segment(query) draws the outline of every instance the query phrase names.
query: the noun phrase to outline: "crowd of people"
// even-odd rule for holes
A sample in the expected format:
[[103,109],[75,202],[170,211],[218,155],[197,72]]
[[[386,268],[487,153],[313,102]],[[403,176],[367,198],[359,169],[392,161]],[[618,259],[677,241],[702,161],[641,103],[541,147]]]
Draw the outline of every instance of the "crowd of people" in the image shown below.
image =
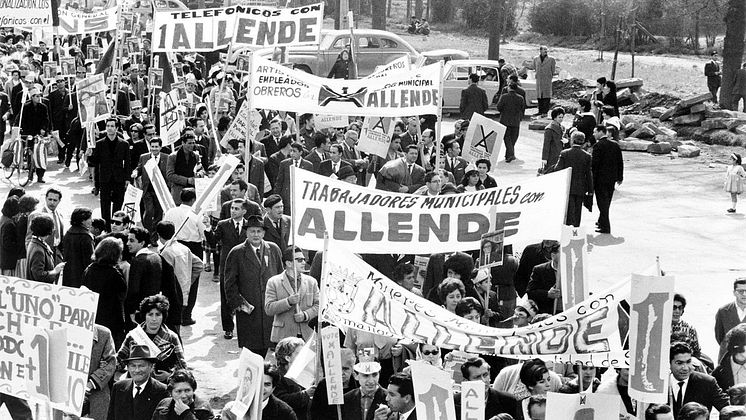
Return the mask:
[[[111,117],[101,121],[97,138],[87,141],[66,76],[55,75],[53,83],[41,79],[35,55],[62,53],[56,48],[69,42],[55,40],[53,51],[20,42],[3,69],[5,93],[0,93],[3,120],[19,126],[22,136],[60,132],[58,162],[68,168],[73,156],[88,165],[100,203],[100,219],[92,208],[78,207],[66,216],[58,208],[66,198],[60,188],[47,188],[40,199],[15,186],[7,195],[0,220],[0,267],[3,275],[73,287],[86,287],[99,294],[93,350],[83,415],[95,419],[211,419],[210,395],[200,396],[181,339],[181,330],[196,324],[193,314],[201,280],[219,282],[221,326],[226,341],[237,335],[238,346],[271,357],[261,382],[263,419],[325,419],[337,417],[336,407],[328,405],[324,380],[306,389],[285,375],[318,322],[322,255],[292,245],[291,165],[349,183],[395,192],[424,195],[461,194],[498,186],[489,158],[470,163],[462,156],[469,119],[457,120],[453,132],[438,141],[425,116],[406,116],[396,122],[387,156],[364,155],[357,147],[362,120],[351,116],[346,126],[318,131],[313,115],[261,109],[260,134],[254,139],[224,138],[242,102],[245,85],[228,70],[206,71],[200,58],[176,56],[190,101],[187,123],[176,142],[167,146],[157,134],[158,112],[141,107],[148,97],[147,65],[127,66],[117,82],[119,99]],[[522,362],[488,355],[460,355],[448,349],[349,329],[343,335],[343,419],[416,419],[415,400],[409,363],[420,360],[465,379],[485,382],[485,419],[545,419],[547,393],[601,392],[619,396],[619,418],[634,418],[638,407],[628,394],[629,369],[607,372],[601,368],[562,365],[535,359]],[[416,286],[414,255],[362,254],[362,259],[406,290],[421,296],[470,321],[498,328],[521,328],[562,312],[557,281],[559,242],[544,239],[519,251],[502,246],[502,265],[485,269],[479,251],[430,255],[423,284]],[[706,419],[712,406],[720,410],[721,419],[746,419],[743,407],[746,390],[746,325],[741,324],[746,310],[746,278],[734,282],[735,302],[723,307],[716,316],[716,336],[722,350],[717,364],[701,351],[696,330],[681,319],[687,299],[677,294],[672,328],[670,404],[646,407],[645,419]],[[614,189],[624,179],[620,149],[614,141],[619,129],[613,82],[601,79],[592,99],[582,99],[570,130],[562,127],[566,112],[540,100],[540,113],[549,113],[552,121],[545,131],[540,174],[573,167],[566,224],[579,226],[581,210],[594,194],[599,207],[598,232],[610,234],[609,207]],[[220,193],[217,209],[197,216],[191,209],[197,198],[195,179],[216,175],[222,154],[233,154],[241,161]],[[512,74],[497,102],[506,124],[506,163],[515,159],[514,147],[525,106],[519,82]],[[166,211],[145,166],[153,160],[177,206]],[[122,209],[126,187],[132,183],[142,189],[141,222],[135,223],[132,209]],[[27,402],[4,394],[0,398],[16,420],[33,418]],[[44,162],[37,161],[36,181],[45,183]],[[535,66],[548,65],[545,48]],[[221,411],[222,418],[235,418],[228,405]],[[88,73],[83,62],[75,77],[84,78]],[[144,335],[159,349],[141,345]],[[457,416],[462,397],[456,392]],[[66,54],[84,54],[72,48]]]

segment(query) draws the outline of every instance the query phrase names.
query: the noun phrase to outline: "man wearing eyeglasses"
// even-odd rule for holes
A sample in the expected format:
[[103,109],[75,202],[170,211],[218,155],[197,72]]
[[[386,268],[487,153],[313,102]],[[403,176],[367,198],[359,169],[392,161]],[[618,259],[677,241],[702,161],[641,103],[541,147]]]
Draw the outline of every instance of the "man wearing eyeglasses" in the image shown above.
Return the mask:
[[717,360],[720,360],[726,352],[725,345],[726,333],[739,324],[746,322],[746,277],[740,277],[735,280],[733,286],[733,294],[736,298],[734,302],[729,303],[723,306],[717,311],[715,319],[715,337],[717,342],[720,346],[720,351]]
[[309,275],[303,274],[306,260],[300,248],[291,246],[284,250],[282,258],[285,271],[268,280],[265,295],[265,311],[267,315],[274,317],[270,340],[274,344],[287,337],[302,337],[305,341],[309,339],[313,331],[308,325],[308,321],[318,316],[319,300],[319,289],[316,280]]

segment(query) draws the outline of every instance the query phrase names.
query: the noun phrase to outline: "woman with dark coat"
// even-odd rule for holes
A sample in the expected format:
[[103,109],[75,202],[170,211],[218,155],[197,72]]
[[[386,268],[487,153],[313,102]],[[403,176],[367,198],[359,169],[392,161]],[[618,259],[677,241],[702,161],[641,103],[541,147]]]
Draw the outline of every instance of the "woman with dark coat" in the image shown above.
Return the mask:
[[71,287],[81,287],[83,276],[83,272],[90,263],[94,250],[94,239],[90,232],[92,221],[92,211],[88,208],[81,207],[74,209],[71,215],[70,227],[65,234],[63,240],[64,260],[66,263],[63,273],[63,285]]
[[4,203],[2,209],[2,214],[0,217],[0,268],[2,275],[12,276],[16,276],[16,266],[18,258],[18,251],[23,245],[23,239],[18,240],[16,222],[13,218],[20,212],[20,205],[17,197],[11,196]]
[[111,332],[114,339],[115,347],[119,348],[126,334],[125,325],[124,300],[126,296],[127,285],[123,273],[117,266],[122,254],[123,244],[119,239],[113,237],[103,238],[96,247],[94,254],[95,260],[85,270],[83,274],[82,285],[99,294],[98,305],[95,322],[108,328]]
[[350,70],[352,65],[352,61],[349,53],[347,50],[343,50],[338,56],[333,66],[328,75],[328,78],[343,79],[349,79]]
[[26,253],[25,240],[28,226],[28,215],[35,211],[39,201],[37,198],[29,195],[25,195],[19,200],[20,212],[15,216],[16,226],[17,238],[21,238],[24,242],[20,243],[17,250],[18,254],[18,258],[16,266],[16,276],[20,278],[26,278]]
[[27,266],[26,279],[34,281],[53,284],[56,283],[65,264],[64,262],[54,266],[54,253],[46,241],[49,236],[53,234],[54,223],[51,217],[46,214],[40,214],[31,221],[30,228],[32,234],[31,241],[27,248]]
[[607,81],[603,89],[603,104],[608,106],[612,106],[615,112],[613,116],[619,116],[619,108],[617,98],[617,87],[614,81]]
[[168,379],[168,390],[172,396],[163,399],[157,406],[153,415],[152,420],[210,420],[214,418],[211,407],[208,401],[201,398],[195,394],[197,384],[192,373],[185,369],[181,369],[175,371]]

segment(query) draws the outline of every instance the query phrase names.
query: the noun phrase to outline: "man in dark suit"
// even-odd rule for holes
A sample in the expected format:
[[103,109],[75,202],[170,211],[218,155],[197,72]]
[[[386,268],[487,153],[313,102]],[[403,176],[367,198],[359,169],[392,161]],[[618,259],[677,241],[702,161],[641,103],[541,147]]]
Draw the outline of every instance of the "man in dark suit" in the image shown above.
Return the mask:
[[570,149],[564,150],[561,152],[554,171],[558,171],[567,168],[572,168],[571,180],[565,224],[577,227],[580,226],[582,212],[582,208],[587,197],[593,195],[593,180],[591,168],[592,157],[586,152],[582,148],[585,143],[585,137],[583,133],[576,131],[571,136],[573,145]]
[[718,102],[717,93],[721,85],[721,77],[722,73],[718,61],[718,53],[714,51],[711,54],[711,60],[705,64],[704,69],[705,76],[707,77],[707,86],[712,96],[712,100],[715,104]]
[[352,167],[349,163],[342,160],[343,146],[340,144],[332,144],[329,149],[329,158],[320,163],[318,175],[330,177],[328,176],[334,175],[337,180],[338,178],[338,173],[341,168],[347,166]]
[[524,115],[525,107],[525,99],[516,92],[517,84],[510,82],[507,93],[501,95],[497,105],[497,108],[500,113],[500,123],[506,126],[506,130],[503,141],[505,145],[505,159],[506,163],[510,163],[516,159],[514,151],[515,145],[518,139],[521,121]]
[[48,95],[49,107],[49,111],[51,118],[51,124],[52,130],[57,130],[59,133],[59,139],[65,145],[59,148],[58,157],[58,163],[63,163],[67,146],[66,135],[68,130],[69,122],[73,119],[68,117],[68,108],[72,108],[69,93],[66,88],[65,78],[61,75],[56,77],[56,89]]
[[409,144],[405,157],[394,160],[388,162],[380,169],[378,174],[376,188],[382,190],[394,192],[409,193],[413,193],[424,185],[425,169],[415,163],[419,155],[419,147],[415,144]]
[[734,385],[742,382],[741,377],[743,368],[746,363],[746,325],[739,325],[729,331],[726,337],[726,346],[727,352],[719,361],[719,366],[713,370],[712,375],[716,380],[720,389],[727,390]]
[[143,191],[141,206],[143,216],[142,217],[143,226],[152,232],[156,224],[163,218],[163,210],[157,197],[153,186],[147,172],[144,167],[150,160],[154,160],[165,181],[167,168],[168,154],[161,152],[162,144],[160,137],[152,137],[149,143],[150,152],[143,154],[139,157],[138,165],[131,175],[133,179],[140,179],[139,183],[140,187]]
[[117,132],[119,125],[117,118],[106,119],[106,134],[96,142],[96,146],[89,160],[91,164],[97,166],[96,175],[99,180],[101,213],[104,220],[109,224],[113,212],[121,209],[123,203],[126,186],[129,181],[130,158],[129,145]]
[[215,232],[216,241],[220,246],[220,266],[224,268],[220,273],[220,298],[221,304],[220,308],[221,318],[224,334],[224,338],[231,339],[233,336],[234,325],[233,316],[229,306],[225,291],[225,263],[229,252],[236,246],[246,241],[247,223],[244,217],[246,213],[244,205],[246,200],[241,198],[237,198],[226,203],[230,205],[230,217],[222,220],[218,222]]
[[195,151],[196,145],[194,136],[191,132],[187,132],[180,138],[182,145],[178,150],[170,154],[167,161],[167,180],[171,185],[171,191],[174,201],[177,206],[181,204],[181,191],[185,188],[194,187],[194,180],[195,176],[202,174],[203,170],[199,153]]
[[266,210],[266,214],[264,218],[265,235],[264,239],[269,242],[275,243],[281,250],[286,249],[290,240],[291,220],[289,216],[284,215],[284,204],[281,197],[277,194],[273,194],[266,199],[263,204]]
[[281,124],[281,120],[277,119],[270,122],[270,134],[259,141],[264,145],[267,156],[271,156],[278,151],[284,147],[280,145],[282,131]]
[[719,308],[715,317],[715,338],[720,347],[719,355],[717,360],[721,359],[725,353],[726,335],[732,328],[742,323],[746,322],[746,317],[741,318],[740,313],[746,312],[746,277],[742,277],[735,280],[733,286],[733,294],[736,298],[734,302],[729,303]]
[[465,120],[459,119],[454,122],[454,132],[450,134],[443,136],[441,142],[444,145],[460,137],[464,134],[465,130],[462,131],[462,126]]
[[276,182],[275,183],[275,192],[282,197],[283,203],[287,203],[284,209],[285,215],[290,215],[291,209],[291,189],[290,184],[292,180],[290,170],[290,166],[294,166],[306,170],[313,171],[313,164],[309,161],[305,159],[302,159],[303,147],[300,143],[293,143],[291,146],[290,157],[281,162]]
[[107,420],[132,420],[151,419],[159,401],[169,396],[166,385],[151,377],[154,365],[157,359],[156,355],[151,355],[148,347],[143,345],[137,345],[132,347],[129,358],[125,360],[130,378],[117,381],[114,385],[111,394]]
[[264,181],[265,179],[265,164],[261,159],[250,154],[247,161],[245,163],[247,178],[247,182],[255,186],[257,189],[259,200],[264,197],[265,189]]
[[342,407],[342,418],[352,420],[373,420],[375,411],[378,406],[386,404],[386,392],[379,384],[379,376],[381,368],[379,362],[368,361],[355,364],[353,368],[353,373],[356,380],[360,386],[344,394],[344,404]]
[[374,420],[387,420],[391,414],[398,413],[398,417],[394,416],[400,420],[417,420],[415,405],[414,391],[411,376],[403,373],[396,373],[390,377],[387,389],[387,397],[386,399],[387,405],[381,405],[375,412]]
[[717,410],[721,410],[729,404],[729,397],[721,389],[713,377],[706,374],[695,372],[692,363],[692,351],[688,344],[680,342],[670,344],[670,364],[671,376],[669,382],[669,404],[673,409],[674,419],[678,419],[679,410],[688,402],[696,402],[705,406],[709,413],[714,405]]
[[465,174],[466,167],[468,166],[468,161],[460,156],[461,152],[461,145],[455,140],[445,145],[446,150],[445,165],[444,169],[452,174],[453,174],[454,180],[456,184],[460,184]]
[[470,82],[468,87],[461,91],[460,109],[461,117],[466,120],[470,120],[473,114],[476,113],[484,115],[488,108],[488,99],[485,90],[479,87],[478,88],[479,75],[473,72],[469,77]]
[[[229,186],[230,198],[232,198],[221,205],[220,219],[223,220],[231,218],[231,213],[232,201],[236,199],[243,199],[243,206],[246,211],[244,218],[254,215],[261,216],[261,209],[257,203],[247,198],[248,185],[243,179],[235,179]],[[230,250],[229,248],[226,252]]]
[[262,410],[262,420],[291,420],[296,418],[295,411],[286,403],[273,395],[275,389],[281,378],[277,368],[267,362],[264,366],[263,395],[263,401],[266,401],[266,404]]
[[610,234],[610,229],[609,210],[615,188],[615,185],[621,185],[623,181],[623,164],[622,153],[618,143],[608,139],[605,125],[597,125],[594,129],[593,134],[596,140],[592,154],[592,175],[594,186],[594,192],[599,210],[599,217],[597,223],[597,232],[601,233]]
[[148,231],[143,228],[135,226],[129,229],[127,246],[132,256],[128,280],[127,292],[127,296],[125,300],[125,312],[129,317],[133,317],[139,307],[141,301],[145,298],[156,294],[161,291],[162,268],[161,257],[147,248],[150,241],[150,235]]
[[258,354],[265,354],[271,344],[270,340],[273,318],[265,314],[265,291],[268,279],[283,271],[281,252],[277,245],[264,241],[264,226],[262,218],[258,216],[251,216],[246,225],[246,241],[230,250],[225,261],[225,291],[229,308],[232,312],[236,312],[236,322],[239,347],[244,347]]
[[402,151],[406,151],[408,146],[411,144],[418,145],[420,134],[419,119],[416,117],[409,117],[407,124],[407,131],[400,136],[401,141],[400,146]]
[[358,136],[359,136],[358,132],[354,130],[348,130],[344,136],[344,142],[341,143],[342,147],[342,160],[348,163],[353,167],[357,180],[357,185],[366,186],[366,171],[368,164],[367,160],[363,154],[357,149]]
[[[486,400],[484,408],[484,419],[490,419],[501,413],[506,413],[514,416],[518,416],[518,405],[512,394],[506,393],[495,389],[491,387],[490,366],[482,357],[476,357],[468,360],[461,365],[461,372],[465,381],[477,381],[482,380],[485,384],[485,396]],[[455,395],[456,418],[461,419],[461,393]]]
[[319,168],[322,161],[329,159],[329,153],[328,153],[331,142],[330,138],[324,132],[316,132],[313,136],[314,147],[304,158],[313,164],[313,172],[319,173]]
[[526,290],[528,297],[534,301],[537,305],[540,313],[545,313],[552,314],[560,312],[562,307],[561,300],[561,295],[557,281],[557,275],[559,259],[559,250],[560,246],[558,242],[553,242],[549,250],[550,260],[534,267]]
[[271,185],[266,188],[269,195],[277,192],[275,183],[278,175],[281,162],[290,157],[291,145],[293,141],[293,137],[289,136],[284,136],[280,138],[279,149],[274,153],[270,155],[265,165],[265,172]]
[[[317,385],[311,404],[310,411],[310,420],[327,420],[337,417],[336,405],[329,405],[329,399],[326,387],[326,378],[322,378]],[[353,375],[356,356],[353,350],[344,347],[340,349],[342,372],[343,395],[360,387]],[[319,252],[317,255],[323,254]]]

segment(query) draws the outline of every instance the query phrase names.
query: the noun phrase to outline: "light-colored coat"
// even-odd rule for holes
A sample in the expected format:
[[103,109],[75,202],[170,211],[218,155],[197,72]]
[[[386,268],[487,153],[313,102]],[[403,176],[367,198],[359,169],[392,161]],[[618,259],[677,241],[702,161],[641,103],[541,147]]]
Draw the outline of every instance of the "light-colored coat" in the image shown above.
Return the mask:
[[[293,294],[295,285],[291,285],[287,275],[283,272],[269,279],[265,294],[265,311],[268,316],[274,316],[270,340],[275,343],[286,337],[295,337],[300,331],[304,340],[308,340],[313,331],[308,325],[308,321],[318,315],[319,303],[319,288],[315,279],[302,273],[298,288],[300,299],[297,305],[290,304],[287,298]],[[297,306],[300,311],[306,315],[305,321],[299,323],[294,320]]]
[[115,372],[116,362],[113,338],[109,329],[101,325],[95,324],[89,369],[89,379],[95,383],[96,389],[91,392],[89,396],[90,410],[88,416],[93,419],[105,419],[107,415],[111,391],[110,386],[110,382]]
[[542,62],[540,56],[536,56],[528,68],[535,71],[536,86],[537,98],[552,98],[552,79],[556,71],[556,63],[554,58],[547,56]]

